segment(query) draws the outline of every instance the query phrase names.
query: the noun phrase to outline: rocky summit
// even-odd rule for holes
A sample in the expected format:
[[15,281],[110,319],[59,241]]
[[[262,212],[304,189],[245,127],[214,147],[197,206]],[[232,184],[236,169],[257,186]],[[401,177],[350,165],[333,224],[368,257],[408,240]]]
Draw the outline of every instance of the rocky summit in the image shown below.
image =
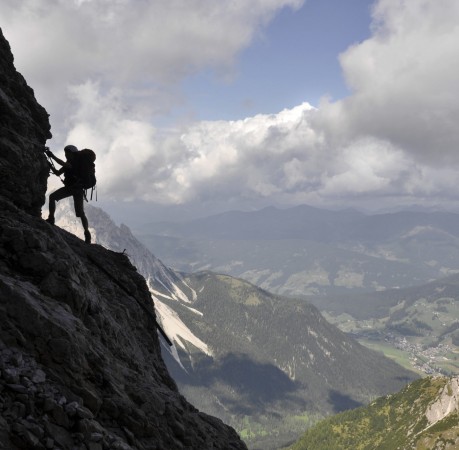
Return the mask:
[[161,357],[153,304],[145,281],[123,253],[110,251],[98,245],[88,245],[78,238],[41,220],[40,213],[45,197],[48,170],[46,159],[42,152],[47,139],[51,137],[47,112],[36,102],[32,89],[15,69],[9,45],[0,32],[0,169],[2,181],[0,193],[0,449],[70,449],[74,450],[153,449],[173,450],[180,449],[246,449],[245,445],[234,430],[219,420],[198,411],[181,396]]

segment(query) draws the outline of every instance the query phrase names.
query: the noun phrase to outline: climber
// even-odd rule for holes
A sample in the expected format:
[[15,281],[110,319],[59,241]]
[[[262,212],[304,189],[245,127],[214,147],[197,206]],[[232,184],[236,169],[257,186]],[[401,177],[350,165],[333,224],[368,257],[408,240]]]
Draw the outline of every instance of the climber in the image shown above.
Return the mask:
[[49,215],[46,221],[54,226],[55,219],[54,216],[56,208],[56,202],[65,198],[73,196],[75,215],[80,218],[84,229],[85,243],[91,243],[91,235],[89,230],[88,221],[84,209],[85,186],[83,184],[80,173],[81,169],[80,155],[84,152],[91,152],[93,156],[92,167],[94,167],[95,153],[88,149],[80,151],[73,145],[67,145],[64,149],[66,160],[65,162],[58,158],[48,149],[45,150],[46,155],[62,166],[58,171],[51,162],[50,168],[54,174],[58,176],[64,173],[64,186],[50,194],[49,199]]

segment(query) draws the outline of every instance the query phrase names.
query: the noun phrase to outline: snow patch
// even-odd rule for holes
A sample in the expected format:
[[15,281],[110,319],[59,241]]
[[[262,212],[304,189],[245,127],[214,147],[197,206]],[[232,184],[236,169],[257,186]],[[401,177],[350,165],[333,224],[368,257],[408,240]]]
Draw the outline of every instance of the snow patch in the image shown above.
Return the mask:
[[188,306],[186,306],[187,309],[196,314],[200,316],[201,317],[203,317],[203,313],[200,311],[194,308],[192,308]]
[[163,342],[163,340],[161,340],[161,343],[163,347],[173,358],[186,373],[188,373],[188,372],[183,365],[178,354],[177,348],[176,347],[174,343],[171,347]]
[[152,288],[149,279],[148,281],[148,285],[150,293],[155,296],[160,296],[164,298],[166,298],[170,300],[176,300],[170,296],[155,290],[155,289]]
[[153,297],[155,308],[159,315],[161,320],[161,323],[165,332],[171,340],[176,342],[183,350],[188,351],[184,343],[185,342],[189,342],[208,356],[213,356],[207,344],[194,335],[191,330],[187,327],[179,317],[178,314],[157,298]]
[[153,287],[153,282],[150,275],[147,280],[147,284],[151,293],[155,295],[158,295],[172,300],[181,301],[185,303],[191,303],[195,301],[197,297],[196,292],[191,288],[183,281],[182,282],[191,290],[192,299],[190,300],[188,296],[174,283],[169,279],[170,286],[168,287],[161,279],[155,278],[155,281],[160,283],[170,294],[170,295],[165,294],[158,291]]

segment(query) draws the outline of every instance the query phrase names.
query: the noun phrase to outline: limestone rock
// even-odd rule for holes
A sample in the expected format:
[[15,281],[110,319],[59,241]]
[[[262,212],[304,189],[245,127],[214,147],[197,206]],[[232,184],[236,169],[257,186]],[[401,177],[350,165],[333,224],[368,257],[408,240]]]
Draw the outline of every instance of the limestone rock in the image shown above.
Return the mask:
[[426,411],[426,416],[429,426],[431,426],[452,413],[459,410],[459,377],[456,376],[451,378],[440,391],[435,401],[431,404],[429,406]]

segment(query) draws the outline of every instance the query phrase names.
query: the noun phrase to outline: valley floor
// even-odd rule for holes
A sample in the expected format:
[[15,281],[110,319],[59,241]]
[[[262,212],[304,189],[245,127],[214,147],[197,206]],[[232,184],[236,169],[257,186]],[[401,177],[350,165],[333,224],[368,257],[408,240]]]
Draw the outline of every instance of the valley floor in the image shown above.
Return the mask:
[[388,357],[395,360],[399,364],[408,369],[413,370],[421,374],[430,375],[437,375],[444,374],[453,375],[459,373],[459,351],[455,346],[446,344],[440,344],[435,347],[429,347],[425,348],[420,344],[412,343],[403,337],[392,335],[384,336],[384,341],[372,340],[356,336],[357,340],[363,345],[374,350],[383,352]]
[[422,375],[459,375],[459,348],[448,338],[441,339],[434,336],[407,336],[387,331],[382,323],[373,320],[371,324],[366,321],[360,322],[352,319],[348,316],[333,316],[323,313],[328,320],[353,337],[361,344],[376,351],[379,351],[407,369],[412,370]]

